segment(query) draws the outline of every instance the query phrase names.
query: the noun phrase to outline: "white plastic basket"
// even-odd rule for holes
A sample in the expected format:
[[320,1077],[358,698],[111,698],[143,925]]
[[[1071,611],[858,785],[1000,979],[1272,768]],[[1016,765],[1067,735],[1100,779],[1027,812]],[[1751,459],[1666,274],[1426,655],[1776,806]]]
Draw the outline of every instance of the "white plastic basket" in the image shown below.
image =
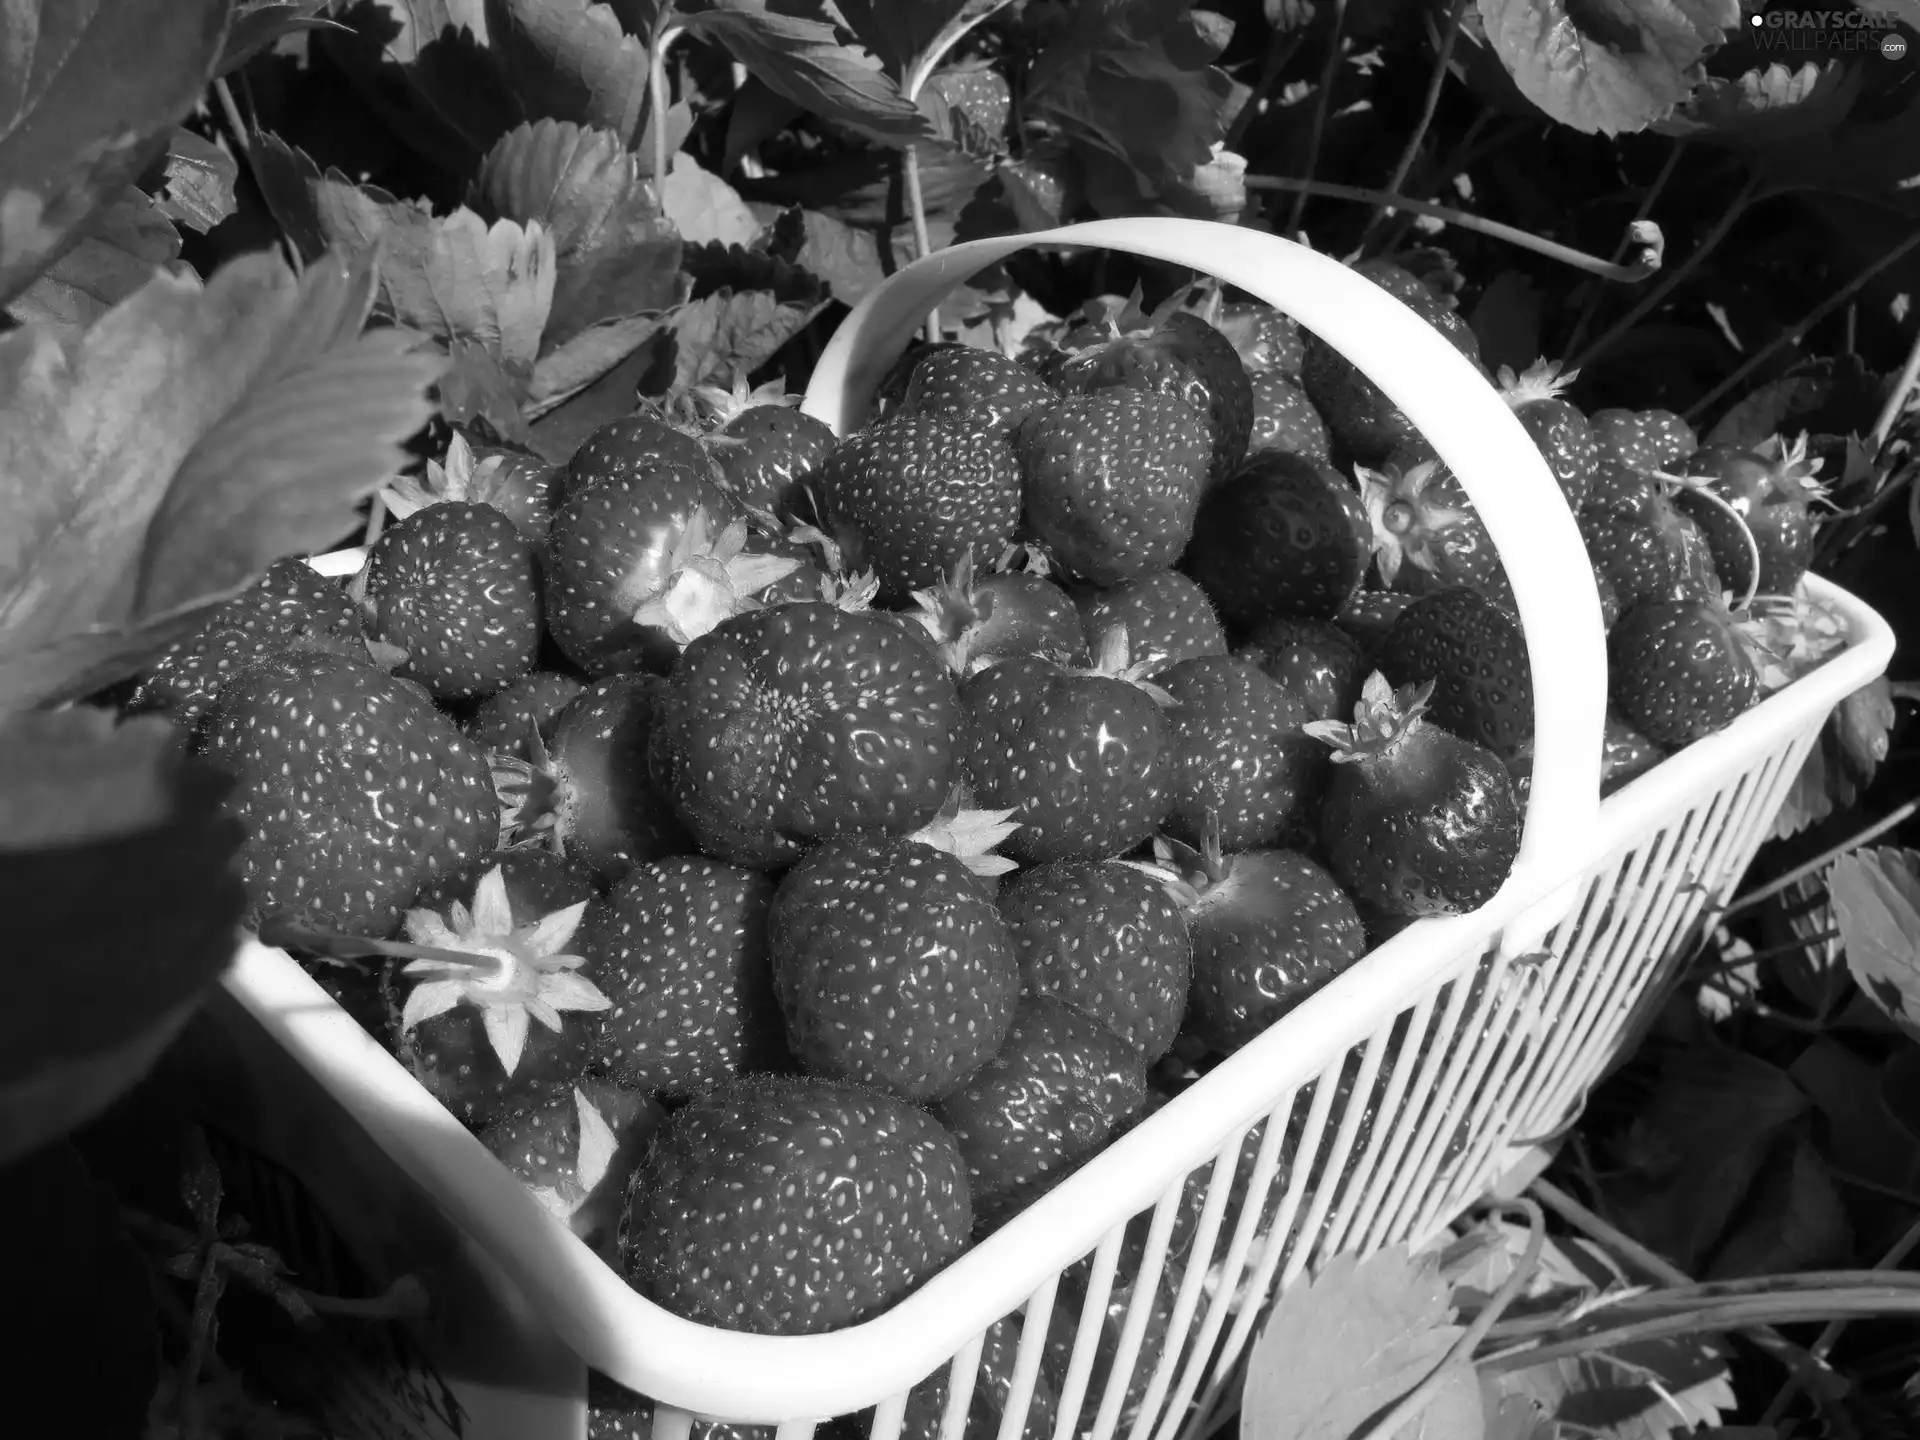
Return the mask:
[[1207,222],[1139,218],[961,245],[907,267],[869,295],[841,326],[818,365],[805,407],[844,434],[925,313],[968,277],[1026,247],[1099,246],[1199,268],[1274,304],[1330,341],[1402,408],[1458,476],[1483,515],[1509,573],[1528,641],[1536,702],[1535,767],[1522,847],[1510,880],[1482,911],[1410,926],[889,1312],[838,1333],[780,1339],[719,1331],[681,1320],[642,1299],[565,1229],[284,953],[249,943],[238,957],[228,988],[341,1099],[393,1159],[485,1247],[590,1365],[660,1402],[661,1440],[681,1440],[692,1417],[780,1424],[779,1440],[805,1440],[817,1421],[874,1407],[872,1440],[892,1440],[914,1385],[947,1368],[946,1438],[960,1436],[987,1332],[1006,1316],[1020,1321],[1014,1364],[990,1383],[1006,1394],[999,1440],[1021,1437],[1037,1388],[1052,1398],[1055,1436],[1173,1440],[1221,1399],[1265,1297],[1328,1255],[1430,1238],[1573,1113],[1627,1035],[1637,1008],[1686,949],[1702,911],[1726,897],[1767,832],[1804,756],[1834,706],[1885,668],[1894,640],[1880,617],[1832,585],[1808,583],[1846,619],[1851,644],[1822,667],[1601,803],[1597,795],[1606,681],[1601,615],[1577,527],[1534,444],[1482,375],[1398,300],[1335,261],[1277,237]]

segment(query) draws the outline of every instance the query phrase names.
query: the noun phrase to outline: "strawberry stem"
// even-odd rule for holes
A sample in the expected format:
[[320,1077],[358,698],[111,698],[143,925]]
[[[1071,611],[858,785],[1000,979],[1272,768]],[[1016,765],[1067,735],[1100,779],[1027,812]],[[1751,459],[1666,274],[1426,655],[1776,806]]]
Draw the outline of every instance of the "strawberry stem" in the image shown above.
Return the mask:
[[398,941],[374,940],[341,932],[304,927],[287,918],[277,916],[264,919],[256,933],[263,944],[283,949],[300,949],[335,960],[356,960],[393,958],[434,960],[474,968],[496,968],[500,962],[496,957]]
[[1663,472],[1656,472],[1657,477],[1682,487],[1720,509],[1734,521],[1744,541],[1750,568],[1749,583],[1736,611],[1744,611],[1752,604],[1758,591],[1762,561],[1757,541],[1745,517],[1707,484],[1693,482],[1691,477],[1668,476]]

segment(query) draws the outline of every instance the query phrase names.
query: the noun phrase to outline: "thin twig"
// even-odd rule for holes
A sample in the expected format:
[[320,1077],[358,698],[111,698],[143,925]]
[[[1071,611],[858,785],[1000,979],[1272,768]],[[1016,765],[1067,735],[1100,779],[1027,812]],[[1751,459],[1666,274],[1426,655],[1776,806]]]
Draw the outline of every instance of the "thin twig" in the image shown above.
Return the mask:
[[[1651,185],[1645,191],[1634,217],[1636,222],[1648,219],[1656,202],[1664,190],[1686,148],[1686,140],[1677,140],[1668,150],[1661,168]],[[1604,291],[1594,287],[1583,305],[1561,353],[1572,354],[1578,350],[1596,313]],[[1623,258],[1627,241],[1623,238],[1611,258],[1617,262]]]
[[1230,125],[1223,139],[1223,149],[1237,153],[1239,144],[1275,84],[1303,46],[1311,30],[1311,24],[1307,23],[1290,32],[1275,31],[1259,76]]
[[[1387,195],[1401,192],[1433,120],[1460,28],[1466,0],[1453,0],[1438,43],[1436,57],[1430,73],[1419,117],[1404,145],[1384,189]],[[1362,233],[1359,243],[1364,248],[1387,215],[1386,207],[1375,207]]]
[[1920,811],[1920,796],[1899,805],[1887,815],[1775,879],[1730,901],[1713,919],[1713,924],[1717,926],[1733,915],[1740,913],[1780,893],[1800,881],[1818,873],[1838,859],[1872,841]]
[[[1305,179],[1310,181],[1316,170],[1333,88],[1342,56],[1347,0],[1334,0],[1332,26],[1327,53],[1321,72],[1319,91],[1316,97],[1311,128]],[[1285,231],[1286,235],[1297,235],[1300,230],[1307,189],[1296,190]]]
[[1616,322],[1576,358],[1569,361],[1566,369],[1581,369],[1663,303],[1721,243],[1744,214],[1760,197],[1758,172],[1751,174],[1715,224],[1680,264],[1666,274],[1627,314]]
[[[214,79],[211,87],[237,150],[239,159],[245,163],[264,200],[266,192],[253,168],[253,133],[234,97],[228,81],[225,76]],[[303,273],[304,262],[292,238],[283,232],[280,236],[281,247],[288,261],[289,267],[296,276]]]
[[1920,376],[1920,327],[1917,326],[1914,340],[1910,348],[1904,365],[1869,434],[1869,453],[1878,456],[1905,406],[1906,399]]
[[1778,944],[1756,949],[1735,957],[1718,961],[1709,966],[1694,968],[1691,973],[1697,978],[1701,978],[1739,970],[1762,961],[1809,950],[1815,945],[1837,941],[1841,938],[1840,932],[1836,930],[1818,933],[1803,940]]
[[666,59],[668,51],[683,32],[681,27],[661,28],[649,53],[648,74],[649,105],[653,131],[652,142],[654,179],[657,192],[662,193],[670,172],[671,150],[668,140],[668,91],[666,79]]
[[1920,1193],[1885,1184],[1835,1167],[1829,1162],[1825,1166],[1827,1174],[1839,1184],[1920,1210]]
[[1638,263],[1624,267],[1526,231],[1446,206],[1361,187],[1281,177],[1248,176],[1245,183],[1249,190],[1290,190],[1429,215],[1469,230],[1512,243],[1602,278],[1627,283],[1645,279],[1659,268],[1659,248],[1646,243]]
[[[917,145],[908,144],[903,151],[905,186],[913,232],[917,257],[925,258],[933,253],[920,172]],[[927,316],[925,330],[927,341],[937,343],[941,338],[937,306]]]

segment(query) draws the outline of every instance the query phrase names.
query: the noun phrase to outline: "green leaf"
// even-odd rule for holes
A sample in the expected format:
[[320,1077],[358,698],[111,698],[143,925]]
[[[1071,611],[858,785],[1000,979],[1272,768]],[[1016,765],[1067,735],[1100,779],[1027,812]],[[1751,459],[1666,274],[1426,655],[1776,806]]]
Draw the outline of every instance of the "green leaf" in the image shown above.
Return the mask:
[[[1281,1294],[1248,1358],[1239,1429],[1244,1440],[1283,1436],[1290,1440],[1347,1440],[1368,1420],[1407,1394],[1432,1370],[1464,1332],[1452,1323],[1447,1289],[1430,1255],[1412,1256],[1400,1245],[1359,1261],[1344,1255],[1329,1260],[1319,1275]],[[1443,1440],[1471,1440],[1467,1435],[1447,1432]]]
[[770,290],[722,291],[690,303],[673,314],[671,323],[676,343],[675,392],[681,392],[703,383],[728,381],[735,370],[750,373],[764,364],[817,314],[822,302],[810,304],[785,301]]
[[354,525],[354,506],[400,467],[399,444],[431,415],[425,394],[444,362],[417,352],[417,338],[392,330],[361,333],[374,285],[371,269],[330,257],[296,279],[277,258],[261,253],[225,265],[206,285],[168,274],[156,277],[81,333],[26,327],[0,340],[0,510],[10,521],[0,532],[0,711],[81,695],[121,677],[191,627],[195,613],[242,589],[275,559],[336,543]]
[[485,0],[486,27],[492,51],[527,115],[567,121],[589,128],[613,132],[624,143],[635,139],[647,103],[648,53],[643,42],[623,32],[619,17],[606,5],[580,0]]
[[0,27],[0,96],[7,97],[0,125],[0,305],[9,302],[34,279],[101,202],[138,177],[152,157],[162,134],[193,109],[220,51],[227,28],[229,0],[8,0]]
[[1810,412],[1825,403],[1833,388],[1830,378],[1817,373],[1787,375],[1764,384],[1731,407],[1707,435],[1704,443],[1750,448],[1786,429],[1787,422],[1794,416]]
[[1671,114],[1700,81],[1699,63],[1743,18],[1740,0],[1617,0],[1602,7],[1569,0],[1476,0],[1487,40],[1523,95],[1552,118],[1582,133],[1614,135],[1640,131]]
[[753,212],[732,186],[700,165],[692,155],[683,152],[673,155],[666,184],[662,188],[662,200],[667,216],[686,242],[750,246],[759,239],[762,227]]
[[931,128],[919,108],[906,99],[870,53],[842,42],[833,25],[826,21],[769,9],[763,0],[736,0],[725,8],[708,10],[682,17],[689,33],[721,45],[763,83],[801,108],[882,146],[900,147],[931,136]]
[[512,130],[488,155],[475,182],[476,201],[492,215],[545,227],[553,240],[555,273],[551,311],[541,338],[543,353],[550,353],[603,322],[662,311],[684,298],[680,269],[681,246],[637,160],[611,132],[586,129],[564,122],[544,120]]
[[144,285],[160,269],[177,262],[182,244],[178,232],[149,196],[132,186],[125,186],[117,197],[91,215],[61,257],[9,306],[6,313],[19,323],[37,322],[51,326],[84,327]]
[[57,712],[31,712],[0,719],[0,901],[8,917],[8,1004],[0,1014],[0,1161],[10,1160],[90,1119],[145,1072],[235,953],[245,893],[231,864],[244,830],[220,809],[232,781],[184,752],[180,730],[159,716],[119,723],[107,709],[77,707]]
[[1494,1387],[1502,1402],[1519,1401],[1546,1411],[1563,1433],[1605,1435],[1610,1440],[1667,1440],[1670,1435],[1713,1423],[1737,1404],[1724,1351],[1709,1337],[1683,1337],[1634,1344],[1500,1374]]
[[320,12],[328,8],[329,0],[240,0],[235,6],[232,22],[215,69],[217,75],[226,75],[240,68],[257,55],[265,52],[287,36],[304,31],[348,28],[321,16]]
[[1879,847],[1843,855],[1829,871],[1828,885],[1851,972],[1863,992],[1902,1029],[1920,1039],[1920,851]]
[[530,437],[523,409],[531,376],[510,374],[495,355],[480,341],[458,338],[449,342],[449,367],[438,385],[439,412],[450,424],[463,425],[486,420],[503,439],[522,444]]
[[842,0],[839,7],[862,43],[880,57],[894,76],[903,81],[915,73],[937,46],[943,54],[958,37],[1007,6],[1011,0]]
[[234,213],[238,164],[228,152],[194,132],[177,126],[170,139],[165,163],[163,188],[157,200],[163,214],[203,234]]
[[1654,124],[1659,133],[1702,140],[1735,149],[1774,151],[1793,146],[1821,145],[1848,118],[1863,92],[1863,72],[1835,61],[1822,65],[1809,61],[1795,71],[1778,63],[1731,78],[1707,77],[1672,116]]
[[648,342],[674,324],[674,316],[666,313],[647,313],[605,321],[580,332],[564,344],[542,356],[536,364],[521,408],[528,419],[536,419],[579,394]]

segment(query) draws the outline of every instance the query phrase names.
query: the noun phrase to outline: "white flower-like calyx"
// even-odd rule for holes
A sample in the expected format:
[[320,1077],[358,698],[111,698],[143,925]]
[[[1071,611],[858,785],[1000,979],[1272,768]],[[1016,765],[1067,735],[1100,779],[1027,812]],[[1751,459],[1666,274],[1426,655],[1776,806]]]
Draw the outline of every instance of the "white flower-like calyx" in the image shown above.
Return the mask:
[[1007,874],[1018,868],[1016,861],[992,852],[1022,825],[1010,819],[1020,807],[1001,810],[973,809],[971,792],[965,784],[954,786],[938,815],[908,838],[956,857],[974,874],[989,878]]
[[792,557],[745,553],[749,526],[745,517],[736,519],[714,535],[712,519],[704,509],[696,509],[677,541],[669,560],[666,580],[634,611],[635,622],[664,630],[677,646],[685,647],[727,619],[759,607],[758,593],[801,568],[804,562]]

